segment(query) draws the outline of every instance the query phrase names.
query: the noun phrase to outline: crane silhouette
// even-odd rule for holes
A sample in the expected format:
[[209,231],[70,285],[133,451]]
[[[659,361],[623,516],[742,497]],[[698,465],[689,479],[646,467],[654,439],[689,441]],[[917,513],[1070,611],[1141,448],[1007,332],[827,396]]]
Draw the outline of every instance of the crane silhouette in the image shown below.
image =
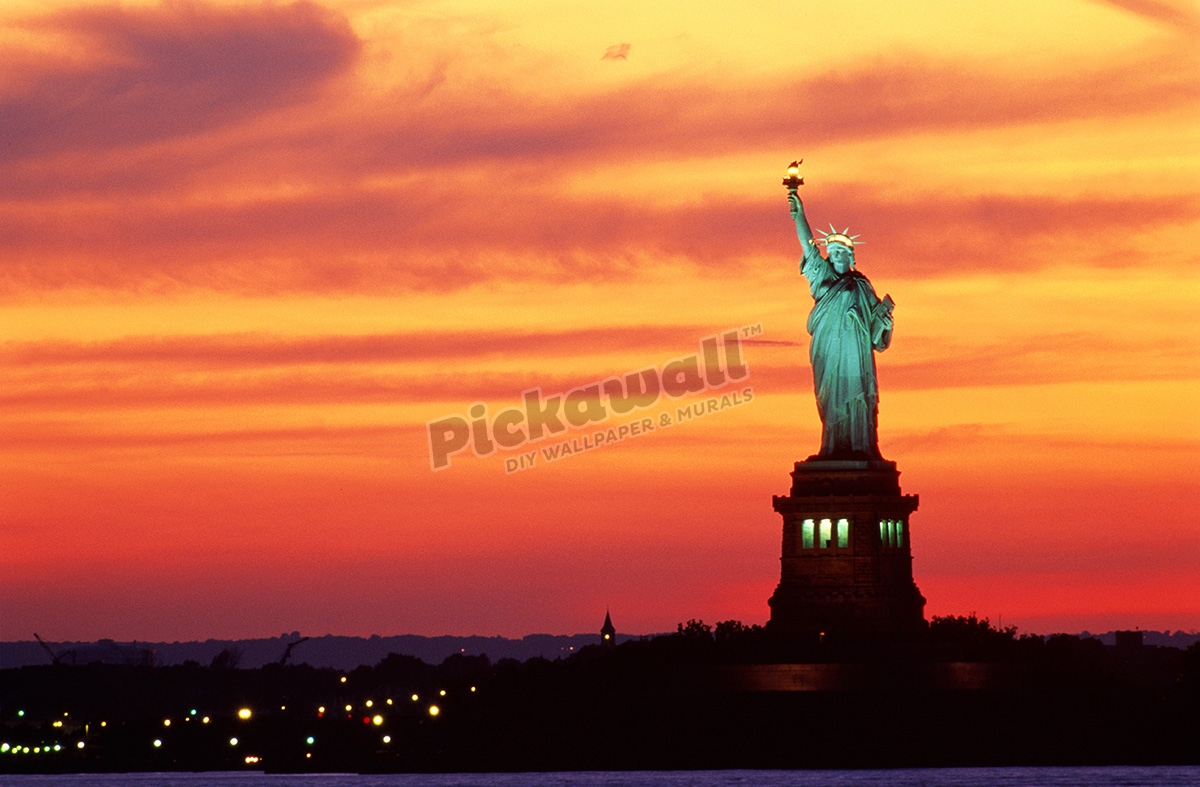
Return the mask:
[[293,649],[300,644],[312,638],[307,636],[306,636],[288,644],[287,645],[285,651],[281,658],[279,659],[278,664],[281,666],[285,665],[289,658]]
[[76,655],[74,650],[68,650],[57,654],[35,631],[34,636],[37,641],[50,657],[54,665],[59,665],[65,657],[70,657],[73,664]]

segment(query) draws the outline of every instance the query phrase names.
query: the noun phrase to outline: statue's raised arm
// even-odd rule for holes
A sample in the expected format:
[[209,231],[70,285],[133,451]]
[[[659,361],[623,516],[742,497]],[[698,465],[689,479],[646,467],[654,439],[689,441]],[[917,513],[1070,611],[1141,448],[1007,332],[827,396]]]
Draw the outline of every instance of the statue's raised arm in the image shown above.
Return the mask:
[[[797,190],[803,179],[793,178],[793,183],[786,182],[789,206],[803,250],[799,271],[808,281],[814,304],[806,325],[811,337],[810,352],[817,403],[823,426],[821,450],[813,459],[870,461],[881,459],[877,435],[878,394],[874,353],[889,347],[893,327],[891,298],[879,299],[867,278],[855,269],[855,236],[833,229],[818,240],[814,238]],[[818,244],[825,246],[827,255],[822,255]]]
[[804,211],[803,204],[796,190],[789,190],[788,199],[792,217],[796,227],[797,236],[801,244],[802,254],[799,264],[800,273],[808,279],[815,298],[818,290],[822,290],[827,283],[836,277],[829,261],[821,255]]
[[802,246],[806,250],[811,247],[815,246],[814,236],[806,218],[802,202],[797,191],[789,191],[788,198],[791,215],[796,226],[797,234]]

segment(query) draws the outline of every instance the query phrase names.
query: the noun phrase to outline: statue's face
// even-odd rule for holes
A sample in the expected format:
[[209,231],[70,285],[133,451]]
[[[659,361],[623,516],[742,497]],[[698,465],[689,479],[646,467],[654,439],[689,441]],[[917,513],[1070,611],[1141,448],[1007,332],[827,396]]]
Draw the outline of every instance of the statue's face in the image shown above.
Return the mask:
[[831,264],[837,274],[841,275],[846,273],[852,267],[853,261],[853,251],[840,243],[830,243],[828,246],[828,257]]

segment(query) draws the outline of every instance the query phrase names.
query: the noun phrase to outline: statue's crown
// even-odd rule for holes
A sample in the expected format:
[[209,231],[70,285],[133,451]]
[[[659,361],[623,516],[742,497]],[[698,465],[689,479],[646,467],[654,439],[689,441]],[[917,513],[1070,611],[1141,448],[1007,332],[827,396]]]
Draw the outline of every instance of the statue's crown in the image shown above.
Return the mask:
[[866,243],[863,241],[858,241],[859,235],[849,235],[849,227],[839,233],[831,223],[829,232],[819,229],[823,236],[817,242],[827,247],[831,243],[839,243],[853,250],[856,244]]

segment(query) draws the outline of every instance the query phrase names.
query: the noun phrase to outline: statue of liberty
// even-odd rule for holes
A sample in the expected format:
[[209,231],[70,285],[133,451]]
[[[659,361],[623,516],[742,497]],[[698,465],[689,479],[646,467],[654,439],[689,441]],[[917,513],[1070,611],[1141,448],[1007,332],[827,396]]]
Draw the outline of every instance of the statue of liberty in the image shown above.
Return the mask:
[[[804,251],[799,272],[808,280],[814,304],[806,325],[811,336],[810,353],[818,409],[823,426],[820,452],[809,459],[852,460],[882,460],[877,439],[878,391],[874,351],[884,351],[890,344],[893,326],[891,297],[878,298],[867,277],[855,270],[855,237],[833,228],[820,239],[814,239],[796,188],[803,181],[796,177],[793,164],[791,181],[785,180],[791,212]],[[817,244],[826,246],[827,256],[821,254]]]

